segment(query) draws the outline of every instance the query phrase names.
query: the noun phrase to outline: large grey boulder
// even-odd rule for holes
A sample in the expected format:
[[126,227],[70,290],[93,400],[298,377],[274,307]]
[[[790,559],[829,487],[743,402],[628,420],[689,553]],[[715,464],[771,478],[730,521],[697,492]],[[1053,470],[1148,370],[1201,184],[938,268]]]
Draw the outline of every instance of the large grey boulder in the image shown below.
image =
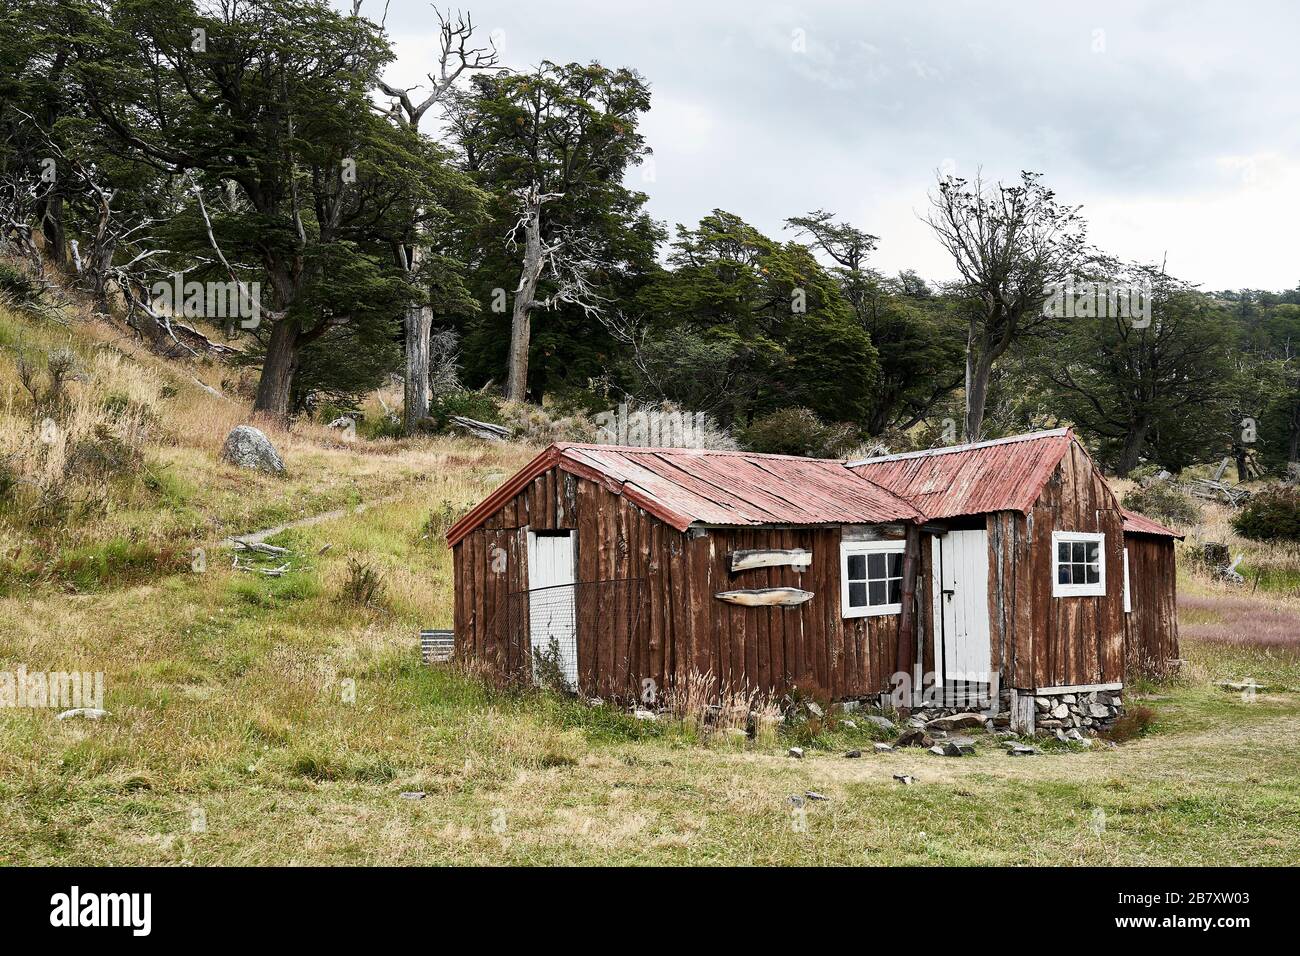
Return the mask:
[[247,425],[239,425],[232,429],[226,439],[221,452],[222,460],[235,466],[278,474],[283,474],[285,470],[284,463],[271,441],[260,429]]

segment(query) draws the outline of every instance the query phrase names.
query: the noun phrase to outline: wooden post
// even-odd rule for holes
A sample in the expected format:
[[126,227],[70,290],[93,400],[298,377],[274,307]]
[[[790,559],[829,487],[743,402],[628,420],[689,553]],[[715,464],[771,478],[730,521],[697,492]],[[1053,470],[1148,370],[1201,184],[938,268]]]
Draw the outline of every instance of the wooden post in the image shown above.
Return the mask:
[[921,545],[921,530],[918,525],[912,524],[906,528],[902,586],[902,604],[898,630],[898,643],[895,670],[914,674],[917,654],[915,598]]

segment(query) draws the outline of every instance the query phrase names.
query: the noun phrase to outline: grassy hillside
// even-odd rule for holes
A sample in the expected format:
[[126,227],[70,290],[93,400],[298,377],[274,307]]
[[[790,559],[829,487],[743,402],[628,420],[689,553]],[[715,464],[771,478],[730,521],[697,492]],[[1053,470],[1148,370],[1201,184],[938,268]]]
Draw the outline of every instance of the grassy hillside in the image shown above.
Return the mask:
[[[1300,688],[1300,603],[1261,593],[1224,599],[1216,585],[1188,577],[1184,675],[1166,686],[1145,688],[1158,715],[1149,734],[1115,748],[1065,749],[1015,760],[984,739],[976,756],[950,760],[915,751],[874,755],[866,731],[841,729],[811,739],[804,761],[786,757],[787,739],[743,741],[539,693],[502,693],[455,669],[419,665],[415,633],[451,623],[450,560],[441,536],[451,513],[481,496],[534,450],[451,439],[347,442],[319,426],[272,432],[290,473],[282,480],[236,471],[217,462],[219,443],[248,410],[217,369],[160,363],[96,325],[52,326],[0,310],[0,433],[12,482],[0,519],[0,669],[105,671],[107,719],[57,721],[49,710],[0,710],[0,862],[29,864],[394,863],[969,863],[1284,864],[1300,854],[1300,756],[1291,743],[1300,727],[1300,695],[1269,691],[1249,702],[1212,685],[1249,676],[1281,687]],[[18,375],[15,346],[34,354],[72,349],[79,372],[69,387],[60,448],[39,447],[39,424]],[[291,551],[289,572],[278,578],[236,571],[217,542],[225,536],[344,507],[342,516],[272,537]],[[101,474],[66,452],[102,429],[131,447],[121,465]],[[51,523],[41,494],[68,497],[76,506]],[[194,373],[237,397],[224,401],[193,383]],[[796,808],[789,799],[810,789],[830,798]],[[190,570],[194,547],[206,547],[205,571]],[[1254,640],[1266,619],[1283,639]]]

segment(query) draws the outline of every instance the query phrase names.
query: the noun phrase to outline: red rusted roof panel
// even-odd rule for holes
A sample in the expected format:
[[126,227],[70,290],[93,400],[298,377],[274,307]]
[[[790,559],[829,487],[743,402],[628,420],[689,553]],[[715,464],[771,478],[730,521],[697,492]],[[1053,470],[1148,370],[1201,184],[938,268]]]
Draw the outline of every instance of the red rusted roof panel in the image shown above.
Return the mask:
[[840,461],[786,456],[673,448],[653,448],[559,444],[561,468],[568,461],[591,468],[623,486],[623,493],[676,527],[683,528],[691,523],[726,525],[860,523],[921,520],[920,513],[903,499],[852,473]]
[[1136,533],[1166,536],[1182,540],[1184,535],[1131,510],[1123,509],[1123,529],[1125,533]]
[[861,476],[906,499],[931,519],[1009,510],[1027,513],[1069,448],[1074,437],[1067,428],[1028,435],[850,463],[849,467]]

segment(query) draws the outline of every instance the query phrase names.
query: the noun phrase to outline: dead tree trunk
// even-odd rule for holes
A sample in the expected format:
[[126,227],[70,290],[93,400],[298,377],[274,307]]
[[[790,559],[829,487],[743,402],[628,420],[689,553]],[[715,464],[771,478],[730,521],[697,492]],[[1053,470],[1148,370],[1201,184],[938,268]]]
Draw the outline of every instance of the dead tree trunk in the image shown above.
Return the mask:
[[526,196],[525,215],[522,224],[525,237],[523,264],[512,310],[511,340],[508,361],[506,396],[508,401],[521,402],[526,399],[531,329],[531,311],[534,307],[537,287],[545,264],[541,235],[541,213],[543,198],[535,186]]

